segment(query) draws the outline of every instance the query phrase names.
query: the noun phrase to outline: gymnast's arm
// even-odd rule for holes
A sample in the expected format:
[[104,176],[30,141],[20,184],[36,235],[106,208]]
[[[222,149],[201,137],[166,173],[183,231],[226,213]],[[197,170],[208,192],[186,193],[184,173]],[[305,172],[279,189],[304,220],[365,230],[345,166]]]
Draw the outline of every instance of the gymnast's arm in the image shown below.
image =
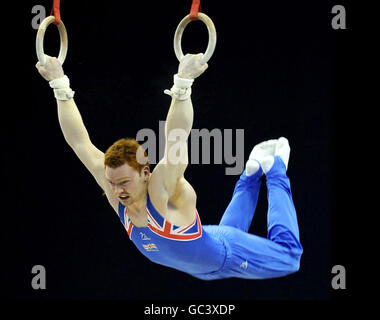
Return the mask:
[[[87,130],[84,124],[80,113],[75,103],[73,98],[66,100],[61,100],[57,99],[57,107],[59,123],[65,139],[66,141],[81,161],[90,172],[106,194],[111,205],[117,213],[117,199],[113,199],[110,187],[105,178],[104,169],[104,153],[94,146],[91,141]],[[57,59],[47,56],[47,62],[45,66],[40,66],[38,62],[36,66],[42,76],[49,81],[56,79],[62,78],[64,74],[61,64]]]
[[[184,179],[184,173],[187,167],[188,162],[187,139],[191,130],[193,122],[193,107],[190,95],[184,100],[176,98],[173,94],[172,99],[166,120],[165,134],[166,138],[165,150],[163,159],[159,162],[155,169],[161,173],[160,175],[163,180],[165,188],[168,192],[169,198],[175,193],[179,182]],[[181,61],[179,67],[177,76],[183,79],[192,81],[206,70],[208,66],[208,64],[200,65],[199,61],[203,54],[193,55],[187,54]]]
[[190,97],[185,100],[179,100],[172,98],[171,104],[166,119],[165,133],[166,139],[164,156],[160,163],[164,164],[164,181],[165,187],[169,194],[169,198],[174,193],[177,183],[183,176],[188,164],[187,140],[192,128],[193,120],[193,105]]

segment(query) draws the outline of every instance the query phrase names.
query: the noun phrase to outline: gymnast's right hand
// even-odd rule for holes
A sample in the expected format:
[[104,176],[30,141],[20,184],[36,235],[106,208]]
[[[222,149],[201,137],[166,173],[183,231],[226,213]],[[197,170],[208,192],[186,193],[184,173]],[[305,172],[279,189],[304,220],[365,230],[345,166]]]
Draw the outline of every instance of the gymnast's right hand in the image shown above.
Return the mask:
[[61,64],[57,58],[46,55],[45,54],[46,60],[46,64],[43,66],[40,65],[40,62],[37,63],[36,66],[37,69],[41,75],[45,80],[50,81],[60,78],[64,76],[64,72]]

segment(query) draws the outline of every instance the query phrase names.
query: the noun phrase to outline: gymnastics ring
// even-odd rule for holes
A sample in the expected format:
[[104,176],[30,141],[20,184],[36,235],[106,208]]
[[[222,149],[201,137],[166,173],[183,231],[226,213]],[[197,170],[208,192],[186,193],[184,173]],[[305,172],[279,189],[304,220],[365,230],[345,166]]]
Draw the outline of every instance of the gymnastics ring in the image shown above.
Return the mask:
[[[37,56],[41,66],[46,65],[46,60],[43,47],[44,36],[47,28],[51,23],[55,21],[55,16],[47,16],[41,23],[38,30],[36,38],[36,50]],[[68,39],[66,29],[62,21],[57,26],[59,31],[60,37],[60,49],[58,59],[62,66],[66,57],[68,46]]]
[[[207,63],[211,57],[215,49],[216,43],[216,30],[214,25],[212,21],[208,16],[203,13],[199,12],[198,15],[198,19],[205,23],[207,27],[209,36],[209,40],[207,48],[205,53],[200,61],[201,65]],[[181,44],[182,35],[185,28],[190,21],[190,14],[184,17],[177,27],[174,38],[174,49],[177,59],[180,61],[184,56],[182,51]]]

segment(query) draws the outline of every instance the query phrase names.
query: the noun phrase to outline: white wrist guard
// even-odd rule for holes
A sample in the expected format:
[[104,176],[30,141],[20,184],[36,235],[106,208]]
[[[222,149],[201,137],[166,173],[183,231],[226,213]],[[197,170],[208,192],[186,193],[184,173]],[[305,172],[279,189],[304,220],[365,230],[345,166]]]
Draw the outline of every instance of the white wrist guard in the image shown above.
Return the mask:
[[71,99],[74,95],[75,92],[70,88],[70,84],[69,79],[66,75],[60,78],[56,79],[55,79],[49,82],[50,87],[54,89],[54,94],[56,99],[58,100],[62,100],[62,101]]
[[189,98],[191,94],[191,87],[194,81],[193,79],[188,79],[180,78],[176,73],[174,76],[174,84],[170,90],[165,90],[164,93],[169,95],[173,98],[177,100],[185,100]]

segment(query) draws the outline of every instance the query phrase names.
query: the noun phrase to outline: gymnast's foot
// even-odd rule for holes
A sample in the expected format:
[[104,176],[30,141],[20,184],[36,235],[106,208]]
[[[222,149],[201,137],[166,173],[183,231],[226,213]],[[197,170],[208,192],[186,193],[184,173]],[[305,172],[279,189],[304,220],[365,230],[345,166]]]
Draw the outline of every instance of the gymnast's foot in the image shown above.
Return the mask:
[[256,173],[259,170],[260,166],[265,174],[273,166],[274,160],[274,156],[278,140],[276,139],[265,141],[255,146],[250,154],[248,161],[246,163],[246,176],[250,176]]
[[[267,183],[268,179],[272,179],[280,175],[286,175],[286,170],[287,170],[290,153],[290,148],[289,143],[287,139],[283,137],[278,139],[275,149],[274,156],[272,156],[268,156],[268,160],[264,159],[264,162],[267,162],[265,173],[267,177]],[[272,159],[269,161],[269,157]]]
[[290,153],[290,148],[288,140],[284,137],[282,137],[278,139],[278,140],[275,151],[275,156],[280,156],[285,165],[286,169],[288,168],[288,165]]
[[252,151],[246,164],[246,175],[249,176],[257,172],[260,166],[265,174],[271,169],[274,163],[274,157],[279,156],[282,160],[287,170],[290,153],[290,148],[288,140],[284,137],[282,137],[278,139],[269,140],[261,143],[255,146]]

